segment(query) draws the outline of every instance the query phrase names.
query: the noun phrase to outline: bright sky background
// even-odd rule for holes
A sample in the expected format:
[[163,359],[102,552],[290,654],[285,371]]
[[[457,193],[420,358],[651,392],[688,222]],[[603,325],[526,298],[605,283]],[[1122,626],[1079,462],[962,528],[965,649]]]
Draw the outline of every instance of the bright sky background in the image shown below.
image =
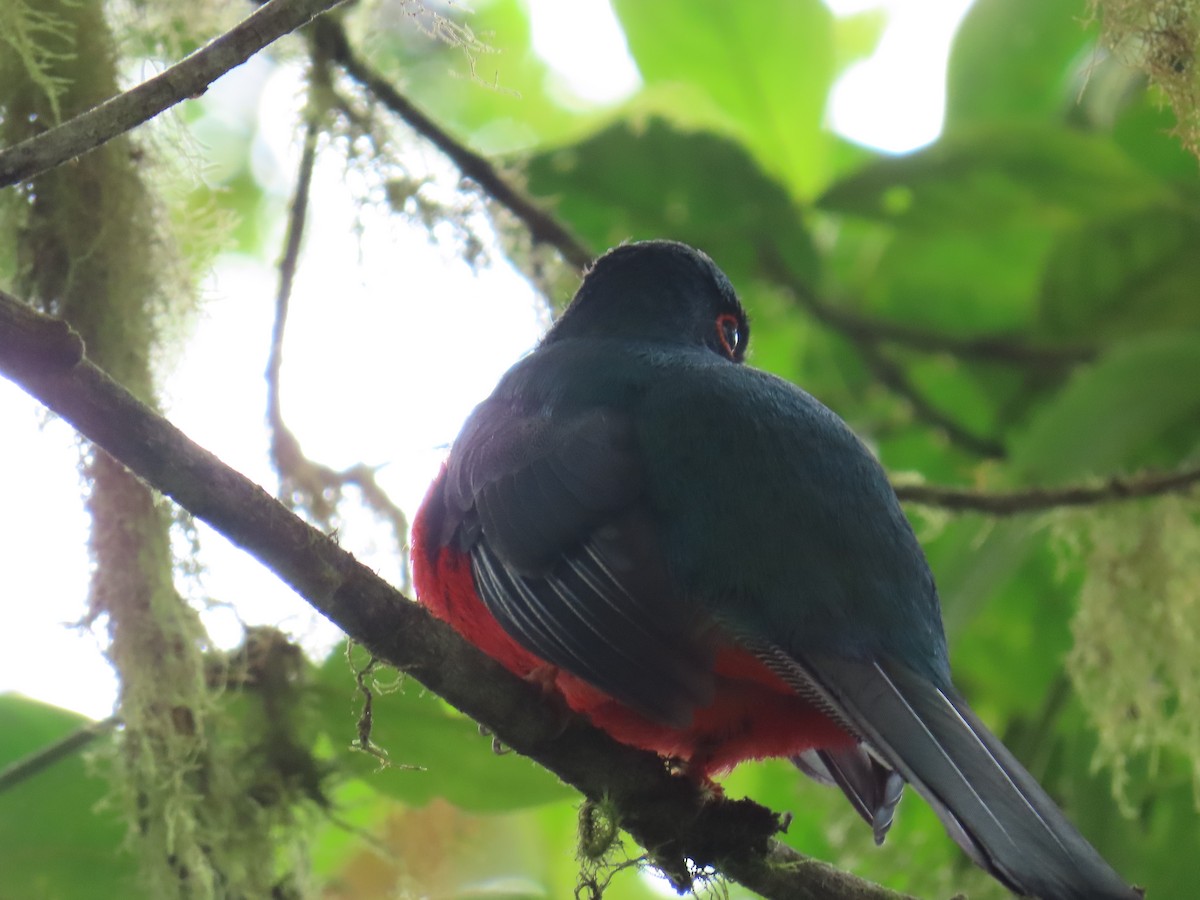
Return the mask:
[[[354,208],[340,164],[317,169],[305,259],[293,298],[285,352],[284,415],[310,457],[337,468],[360,461],[384,465],[378,480],[406,510],[414,511],[461,422],[507,367],[535,342],[545,324],[533,291],[506,263],[474,276],[429,243],[424,233],[376,210]],[[67,627],[83,616],[88,577],[87,534],[74,433],[7,380],[0,380],[0,461],[7,476],[0,527],[0,692],[16,691],[99,718],[111,714],[117,686],[101,651],[103,633]],[[205,303],[183,358],[175,362],[166,382],[167,415],[190,436],[272,491],[276,483],[267,463],[263,379],[276,284],[275,268],[255,261],[225,259],[204,287]],[[970,0],[827,0],[838,15],[884,6],[891,16],[877,55],[850,70],[835,89],[830,118],[833,129],[855,141],[899,153],[933,141],[941,127],[947,46]],[[605,103],[637,88],[637,74],[606,0],[531,0],[535,48],[579,98]],[[208,569],[200,583],[184,586],[193,595],[233,604],[252,622],[280,625],[317,651],[335,644],[338,632],[259,564],[206,528],[201,530],[202,558]],[[265,138],[255,150],[255,165],[286,195],[296,164],[292,118],[299,77],[293,68],[274,71],[253,61],[216,84],[208,95],[213,116],[258,118]],[[343,542],[388,578],[397,578],[392,547],[362,547],[368,521],[352,517],[342,528]],[[206,613],[206,624],[218,645],[230,647],[240,640],[240,625],[230,608],[217,606]],[[377,384],[378,360],[389,359],[393,380]]]

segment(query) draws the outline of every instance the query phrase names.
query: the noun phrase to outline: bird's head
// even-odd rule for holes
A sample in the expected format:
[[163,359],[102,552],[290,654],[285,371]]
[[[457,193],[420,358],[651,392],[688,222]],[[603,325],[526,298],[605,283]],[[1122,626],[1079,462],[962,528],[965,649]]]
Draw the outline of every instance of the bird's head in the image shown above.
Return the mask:
[[544,340],[544,344],[576,337],[615,337],[705,347],[734,362],[743,361],[750,336],[747,317],[728,278],[707,255],[679,242],[657,240],[620,245],[599,258],[587,272],[571,303]]

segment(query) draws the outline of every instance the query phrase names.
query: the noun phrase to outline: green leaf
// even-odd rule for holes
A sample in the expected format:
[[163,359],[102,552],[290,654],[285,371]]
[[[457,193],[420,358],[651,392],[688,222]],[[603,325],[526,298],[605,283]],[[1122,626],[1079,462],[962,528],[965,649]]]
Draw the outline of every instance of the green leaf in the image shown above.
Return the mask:
[[991,229],[985,234],[965,230],[925,231],[903,228],[887,246],[865,291],[870,310],[891,319],[949,335],[967,335],[1022,330],[1028,326],[1034,314],[1045,262],[1054,238],[1046,229],[1015,226]]
[[1186,432],[1179,443],[1190,447],[1200,435],[1200,331],[1149,335],[1133,339],[1113,349],[1095,364],[1079,370],[1061,392],[1034,417],[1026,431],[1011,441],[1013,472],[1026,483],[1050,484],[1084,476],[1102,476],[1148,465],[1177,464],[1171,453],[1180,451],[1163,442],[1166,437]]
[[1161,98],[1147,91],[1143,83],[1139,83],[1139,97],[1123,110],[1112,127],[1113,139],[1130,157],[1162,179],[1177,185],[1188,185],[1194,198],[1200,173],[1195,156],[1184,148],[1175,133],[1176,121],[1173,111],[1162,102]]
[[1088,60],[1085,50],[1094,40],[1083,22],[1084,5],[1077,0],[976,0],[964,19],[953,44],[947,71],[947,127],[987,121],[1061,118],[1077,100],[1080,87],[1074,75]]
[[835,19],[833,23],[835,56],[835,70],[840,74],[854,64],[870,57],[875,51],[888,23],[888,15],[883,8],[867,10]]
[[401,16],[400,28],[390,17],[382,28],[379,14],[349,15],[347,24],[358,47],[370,52],[371,62],[399,85],[406,95],[440,124],[477,150],[488,153],[511,152],[562,141],[579,132],[597,114],[566,109],[556,91],[553,73],[533,49],[531,29],[525,5],[517,0],[489,0],[471,5],[469,14],[463,14],[461,5],[448,17],[465,25],[481,44],[474,48],[454,46],[427,32],[432,27],[426,15]]
[[826,178],[830,138],[822,130],[827,94],[835,75],[833,17],[820,0],[759,0],[753,3],[732,3],[725,0],[615,0],[614,6],[623,25],[631,51],[647,85],[685,83],[707,98],[724,119],[704,123],[690,117],[679,120],[688,125],[706,124],[725,132],[732,126],[765,170],[780,178],[798,196],[812,196]]
[[[0,794],[0,853],[3,875],[0,879],[0,897],[27,900],[87,900],[98,897],[130,897],[136,873],[134,859],[122,850],[127,827],[111,808],[102,805],[109,792],[107,783],[89,770],[78,751]],[[15,695],[0,695],[0,769],[45,747],[91,723],[86,717]]]
[[[1080,368],[1062,390],[1043,405],[1023,432],[1010,438],[1009,476],[1014,484],[1048,485],[1130,471],[1147,465],[1178,465],[1178,458],[1200,439],[1200,332],[1140,337],[1115,348],[1095,364]],[[975,617],[981,607],[1004,589],[1028,558],[1038,539],[1035,522],[1023,518],[999,521],[963,517],[926,547],[943,599],[947,632],[954,635]]]
[[621,121],[576,145],[530,158],[526,172],[532,194],[557,200],[557,214],[593,247],[605,248],[630,239],[670,237],[696,245],[716,257],[736,285],[758,274],[760,250],[772,248],[800,278],[816,280],[816,251],[795,207],[783,187],[763,172],[739,144],[709,133],[680,131],[659,118],[640,125]]
[[1092,215],[1109,214],[1170,201],[1172,195],[1163,183],[1134,164],[1109,139],[1049,126],[1025,125],[966,129],[949,133],[929,148],[908,156],[882,159],[832,186],[821,198],[818,205],[830,211],[876,219],[920,230],[990,229],[1010,224],[1026,227],[1067,225]]
[[516,754],[496,755],[474,722],[448,707],[445,703],[412,680],[404,680],[396,691],[375,692],[371,741],[386,752],[392,767],[382,768],[380,760],[366,753],[349,750],[363,702],[343,653],[334,653],[321,667],[312,686],[312,705],[335,746],[348,748],[337,755],[337,763],[366,780],[375,790],[417,806],[440,796],[462,809],[499,811],[541,804],[571,796],[575,793],[538,765]]
[[1200,326],[1200,305],[1196,298],[1196,287],[1200,282],[1200,221],[1192,211],[1158,207],[1088,225],[1064,235],[1054,248],[1047,265],[1041,293],[1041,325],[1051,337],[1073,339],[1111,339],[1138,333]]

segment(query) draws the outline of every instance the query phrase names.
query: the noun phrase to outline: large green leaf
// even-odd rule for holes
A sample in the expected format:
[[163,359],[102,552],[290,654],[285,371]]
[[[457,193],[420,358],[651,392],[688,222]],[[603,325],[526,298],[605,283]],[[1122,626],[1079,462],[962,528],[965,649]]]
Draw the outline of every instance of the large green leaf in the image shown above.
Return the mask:
[[721,128],[734,127],[761,165],[801,196],[811,196],[826,178],[829,137],[822,129],[827,94],[835,73],[833,17],[820,0],[759,0],[753,3],[735,3],[724,0],[615,0],[614,6],[623,25],[631,51],[647,84],[683,84],[709,100],[725,119],[719,123],[699,123],[685,106],[679,110],[686,124],[719,124]]
[[1049,229],[1015,225],[991,228],[984,234],[963,230],[925,231],[902,228],[881,255],[871,284],[865,288],[864,299],[872,312],[941,334],[958,335],[1022,331],[1028,327],[1034,315],[1043,271],[1054,237]]
[[950,127],[986,121],[1060,118],[1076,101],[1079,88],[1074,76],[1086,59],[1084,51],[1095,36],[1085,29],[1084,4],[1078,0],[976,0],[962,23],[952,46],[947,79],[947,123]]
[[1091,215],[1110,214],[1170,201],[1171,193],[1166,185],[1128,159],[1109,139],[1059,127],[1032,125],[970,128],[948,133],[931,147],[909,156],[882,159],[832,186],[819,201],[822,209],[877,219],[908,228],[926,230],[969,228],[985,230],[1005,225],[1048,226],[1071,224]]
[[1041,291],[1041,325],[1051,337],[1077,340],[1110,339],[1137,333],[1200,326],[1200,303],[1197,299],[1200,271],[1200,219],[1194,212],[1171,205],[1107,219],[1067,233],[1058,241],[1049,259]]
[[[108,783],[90,771],[78,751],[0,794],[0,900],[88,900],[99,897],[129,897],[136,873],[134,858],[121,850],[127,827],[111,808],[102,804],[108,794]],[[90,723],[88,718],[14,694],[0,695],[0,769],[56,742]]]
[[770,248],[802,279],[816,280],[816,252],[796,208],[780,184],[765,174],[738,143],[709,133],[682,131],[656,117],[640,125],[621,121],[578,144],[533,157],[527,164],[528,185],[535,195],[556,201],[556,212],[593,247],[605,248],[630,239],[669,237],[692,243],[714,255],[736,284],[758,273],[760,252]]
[[[384,769],[379,760],[368,754],[347,749],[337,756],[338,764],[359,775],[380,792],[412,804],[423,804],[439,796],[464,809],[495,811],[515,809],[570,797],[574,793],[548,772],[517,754],[496,755],[473,721],[456,712],[412,680],[404,680],[395,691],[378,693],[374,699],[372,741],[387,753],[392,766]],[[310,690],[312,706],[335,746],[347,748],[356,735],[356,723],[363,701],[356,691],[354,676],[342,653],[334,653],[321,667]]]
[[1200,331],[1141,336],[1118,346],[1097,363],[1079,370],[1062,391],[1035,416],[1026,431],[1012,440],[1012,471],[1026,483],[1053,483],[1085,476],[1099,476],[1148,465],[1174,464],[1180,447],[1165,443],[1165,438],[1175,437],[1188,449],[1200,435]]

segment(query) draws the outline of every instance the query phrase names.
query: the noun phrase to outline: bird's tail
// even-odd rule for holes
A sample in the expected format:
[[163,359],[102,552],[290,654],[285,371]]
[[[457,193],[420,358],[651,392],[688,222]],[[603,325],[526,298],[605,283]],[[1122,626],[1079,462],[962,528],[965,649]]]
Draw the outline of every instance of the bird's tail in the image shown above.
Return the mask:
[[1137,900],[1143,893],[1128,886],[1079,833],[1028,772],[975,715],[952,687],[942,687],[900,664],[822,656],[799,660],[774,647],[759,654],[769,666],[803,693],[815,697],[860,738],[873,755],[900,774],[931,804],[949,833],[977,863],[1014,892],[1044,900]]

